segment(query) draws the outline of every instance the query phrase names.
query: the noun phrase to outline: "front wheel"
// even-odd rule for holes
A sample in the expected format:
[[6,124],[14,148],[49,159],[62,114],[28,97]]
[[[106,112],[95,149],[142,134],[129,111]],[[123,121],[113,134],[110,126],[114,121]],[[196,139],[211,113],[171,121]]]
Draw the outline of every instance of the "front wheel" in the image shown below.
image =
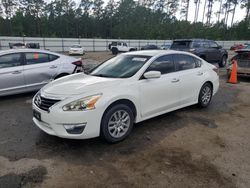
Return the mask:
[[198,102],[199,106],[204,108],[208,106],[209,105],[212,98],[212,88],[211,84],[207,83],[205,83],[202,87],[200,91],[199,96]]
[[132,110],[126,105],[122,104],[118,104],[108,109],[108,110],[104,115],[102,119],[101,126],[101,137],[105,139],[107,142],[112,143],[120,142],[128,136],[132,130],[134,122],[134,118]]

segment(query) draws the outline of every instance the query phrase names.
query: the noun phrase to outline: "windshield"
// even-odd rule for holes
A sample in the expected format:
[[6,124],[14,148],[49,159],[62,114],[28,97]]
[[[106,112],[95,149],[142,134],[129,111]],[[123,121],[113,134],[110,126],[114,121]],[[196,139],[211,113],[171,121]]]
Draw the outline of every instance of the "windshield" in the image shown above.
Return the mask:
[[77,45],[73,45],[72,48],[81,48],[81,46]]
[[151,57],[152,56],[132,55],[119,55],[103,63],[94,69],[90,74],[90,75],[95,76],[105,77],[116,78],[127,78],[132,76],[148,61]]

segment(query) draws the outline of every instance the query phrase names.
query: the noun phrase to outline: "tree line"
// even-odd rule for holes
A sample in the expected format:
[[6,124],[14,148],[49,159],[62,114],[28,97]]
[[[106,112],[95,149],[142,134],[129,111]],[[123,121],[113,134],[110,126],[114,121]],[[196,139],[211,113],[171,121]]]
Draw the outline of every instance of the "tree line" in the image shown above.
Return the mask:
[[[122,0],[117,2],[113,0],[109,0],[104,6],[104,0],[81,0],[80,4],[72,0],[52,0],[49,2],[45,0],[2,0],[0,3],[0,35],[5,36],[51,37],[98,38],[157,39],[192,38],[209,38],[219,40],[246,40],[250,39],[250,0],[198,0],[194,0],[195,6],[195,14],[192,22],[188,21],[188,15],[190,7],[190,0],[140,0],[136,1],[132,0]],[[234,23],[236,7],[242,8],[240,13],[244,14],[244,18],[241,22]],[[217,2],[220,6],[218,11],[214,11],[214,3]],[[177,11],[180,15],[177,20]],[[203,6],[201,8],[201,1]]]

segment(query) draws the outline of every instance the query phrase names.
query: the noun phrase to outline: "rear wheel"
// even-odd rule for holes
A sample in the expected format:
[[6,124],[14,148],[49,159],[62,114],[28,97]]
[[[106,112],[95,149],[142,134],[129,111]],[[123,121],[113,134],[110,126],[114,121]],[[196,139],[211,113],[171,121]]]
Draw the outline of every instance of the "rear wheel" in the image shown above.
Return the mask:
[[112,48],[112,54],[114,55],[118,54],[118,49],[116,48]]
[[204,107],[203,108],[208,106],[209,105],[212,98],[212,87],[210,83],[205,83],[202,87],[200,91],[199,96],[198,103],[200,107]]
[[134,122],[134,118],[132,110],[126,105],[122,104],[118,104],[108,109],[108,110],[104,115],[102,119],[101,126],[101,137],[105,139],[107,142],[112,143],[120,142],[128,136],[132,130]]
[[219,67],[225,67],[227,62],[227,57],[224,55],[222,58],[222,59],[219,64]]

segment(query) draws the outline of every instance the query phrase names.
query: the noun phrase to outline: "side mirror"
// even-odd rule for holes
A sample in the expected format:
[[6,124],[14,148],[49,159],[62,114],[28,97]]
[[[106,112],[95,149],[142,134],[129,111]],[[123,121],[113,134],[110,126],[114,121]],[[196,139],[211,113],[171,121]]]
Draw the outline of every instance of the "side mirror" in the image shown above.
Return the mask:
[[222,49],[222,45],[221,47],[219,44],[218,49]]
[[161,72],[159,71],[151,71],[144,73],[144,75],[143,76],[147,79],[151,79],[160,78],[161,76]]

